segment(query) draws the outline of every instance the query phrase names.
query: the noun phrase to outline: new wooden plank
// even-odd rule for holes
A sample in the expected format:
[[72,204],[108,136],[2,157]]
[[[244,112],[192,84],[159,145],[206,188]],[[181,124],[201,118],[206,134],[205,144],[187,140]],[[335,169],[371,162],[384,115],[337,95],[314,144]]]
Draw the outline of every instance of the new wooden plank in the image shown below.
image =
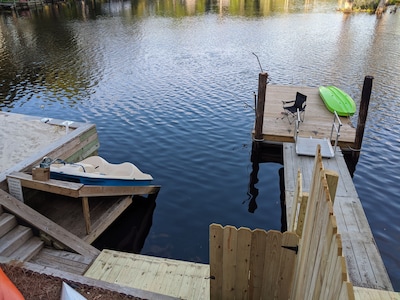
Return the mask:
[[291,215],[290,224],[288,224],[289,231],[293,231],[292,232],[296,231],[297,227],[298,217],[299,211],[299,207],[301,203],[303,191],[302,193],[302,175],[299,169],[297,173],[296,186],[294,192],[293,205],[292,203]]
[[[343,157],[340,153],[333,158],[329,159],[323,159],[323,163],[326,169],[334,171],[338,173],[339,177],[333,209],[337,219],[338,231],[342,234],[342,238],[344,253],[347,263],[350,280],[354,286],[361,286],[380,289],[393,290],[392,285],[374,239],[368,222]],[[294,148],[294,144],[287,143],[283,144],[285,171],[285,196],[294,194],[296,173],[299,168],[303,174],[303,191],[309,191],[310,187],[310,177],[304,174],[312,174],[313,162],[314,158],[310,157],[297,156]],[[292,216],[288,213],[292,207],[292,202],[287,198],[286,202],[287,216],[289,218]]]
[[303,229],[306,212],[307,205],[308,201],[309,194],[304,192],[303,191],[302,196],[299,211],[296,229],[296,233],[300,238],[302,235]]
[[[290,298],[290,295],[292,286],[294,271],[297,254],[295,250],[289,249],[283,249],[281,254],[279,272],[277,275],[277,282],[276,286],[275,299],[285,300]],[[299,238],[296,234],[289,232],[284,232],[282,239],[282,246],[289,247],[294,247],[298,246],[299,242]]]
[[249,291],[249,299],[260,299],[261,297],[263,282],[262,283],[264,268],[264,255],[262,255],[265,251],[266,245],[266,241],[265,237],[266,233],[265,230],[255,229],[252,233],[252,239],[250,257],[250,268]]
[[239,241],[237,249],[237,257],[236,261],[237,263],[236,272],[237,276],[235,286],[235,299],[247,299],[248,295],[248,281],[250,265],[251,236],[252,236],[251,229],[242,227],[238,229],[237,236],[237,240]]
[[218,224],[211,224],[209,228],[209,232],[210,244],[209,248],[210,254],[210,275],[213,279],[210,283],[210,297],[214,299],[221,299],[222,295],[222,287],[223,277],[222,266],[221,262],[223,257],[223,227]]
[[[184,299],[191,299],[193,295],[197,295],[201,299],[209,299],[209,278],[204,276],[209,274],[210,270],[208,265],[168,259],[142,255],[115,251],[105,249],[97,258],[86,272],[85,276],[110,282],[116,282],[119,284],[153,292],[162,292],[167,295]],[[202,294],[207,289],[206,295]]]
[[282,248],[282,233],[278,231],[274,230],[269,230],[266,235],[266,243],[264,261],[263,279],[262,292],[262,297],[266,297],[268,295],[274,295],[276,292],[277,283],[281,258]]
[[400,298],[400,293],[398,292],[380,290],[367,288],[359,287],[353,287],[353,288],[355,295],[355,299],[358,300],[364,300],[369,299],[374,300],[378,299],[385,300],[399,300]]
[[222,293],[222,299],[227,299],[234,298],[235,290],[236,263],[237,245],[237,229],[232,226],[224,226],[223,245],[222,270],[223,274]]
[[7,208],[11,212],[19,217],[24,220],[32,226],[42,231],[62,243],[66,245],[78,253],[87,256],[92,257],[96,256],[101,252],[80,239],[49,219],[43,216],[28,206],[13,197],[2,190],[0,190],[0,204]]

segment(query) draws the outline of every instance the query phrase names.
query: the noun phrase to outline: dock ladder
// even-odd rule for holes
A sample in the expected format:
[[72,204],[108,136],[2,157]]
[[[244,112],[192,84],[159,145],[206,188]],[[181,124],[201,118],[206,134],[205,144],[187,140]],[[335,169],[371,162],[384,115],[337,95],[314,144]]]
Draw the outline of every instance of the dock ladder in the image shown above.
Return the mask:
[[[334,117],[329,140],[328,138],[319,139],[308,137],[299,137],[300,115],[298,111],[297,118],[295,124],[295,132],[294,138],[296,146],[296,152],[298,155],[315,156],[316,147],[319,143],[321,146],[321,156],[327,158],[331,158],[335,156],[335,154],[340,134],[340,129],[342,125],[341,121],[339,117],[334,110]],[[332,147],[332,139],[335,132],[336,134],[335,142]]]

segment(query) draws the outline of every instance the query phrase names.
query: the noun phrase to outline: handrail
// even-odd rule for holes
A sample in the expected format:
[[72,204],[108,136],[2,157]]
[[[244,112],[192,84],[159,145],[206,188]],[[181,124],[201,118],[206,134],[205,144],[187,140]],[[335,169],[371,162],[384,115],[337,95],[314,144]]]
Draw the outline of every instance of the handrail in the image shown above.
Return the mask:
[[[336,148],[338,143],[338,141],[340,134],[340,129],[342,125],[341,121],[335,110],[334,113],[334,118],[331,130],[330,139],[332,142],[332,139],[334,128],[336,132],[336,137],[334,145],[334,153],[336,152]],[[337,125],[336,123],[337,120]]]
[[299,108],[297,108],[297,119],[295,121],[295,126],[294,139],[296,143],[297,140],[297,135],[298,137],[300,123],[301,121]]

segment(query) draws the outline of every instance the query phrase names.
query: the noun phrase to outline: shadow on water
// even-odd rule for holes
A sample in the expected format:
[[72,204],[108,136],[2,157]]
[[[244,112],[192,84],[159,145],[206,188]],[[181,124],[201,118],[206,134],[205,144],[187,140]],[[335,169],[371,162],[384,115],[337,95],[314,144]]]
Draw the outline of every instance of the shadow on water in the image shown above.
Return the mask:
[[[259,181],[258,179],[259,165],[261,163],[278,163],[283,165],[283,145],[272,144],[260,142],[252,142],[252,152],[251,156],[252,170],[250,174],[249,188],[248,190],[249,200],[248,211],[253,214],[257,208],[257,204],[256,200],[259,194],[259,191],[256,185]],[[285,202],[284,168],[283,167],[278,170],[279,176],[280,195],[281,215],[281,231],[283,232],[287,231],[286,207]]]
[[156,199],[152,197],[148,198],[134,195],[132,203],[120,216],[92,245],[99,249],[110,249],[135,253],[140,253],[143,247],[152,225],[153,216],[156,206]]

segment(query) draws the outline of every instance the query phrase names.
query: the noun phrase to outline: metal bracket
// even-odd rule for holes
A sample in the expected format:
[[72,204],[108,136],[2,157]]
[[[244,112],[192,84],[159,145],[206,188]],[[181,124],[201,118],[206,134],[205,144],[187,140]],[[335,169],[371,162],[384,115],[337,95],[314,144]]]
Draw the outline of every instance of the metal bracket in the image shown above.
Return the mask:
[[283,248],[294,251],[297,256],[298,250],[298,246],[280,246]]

